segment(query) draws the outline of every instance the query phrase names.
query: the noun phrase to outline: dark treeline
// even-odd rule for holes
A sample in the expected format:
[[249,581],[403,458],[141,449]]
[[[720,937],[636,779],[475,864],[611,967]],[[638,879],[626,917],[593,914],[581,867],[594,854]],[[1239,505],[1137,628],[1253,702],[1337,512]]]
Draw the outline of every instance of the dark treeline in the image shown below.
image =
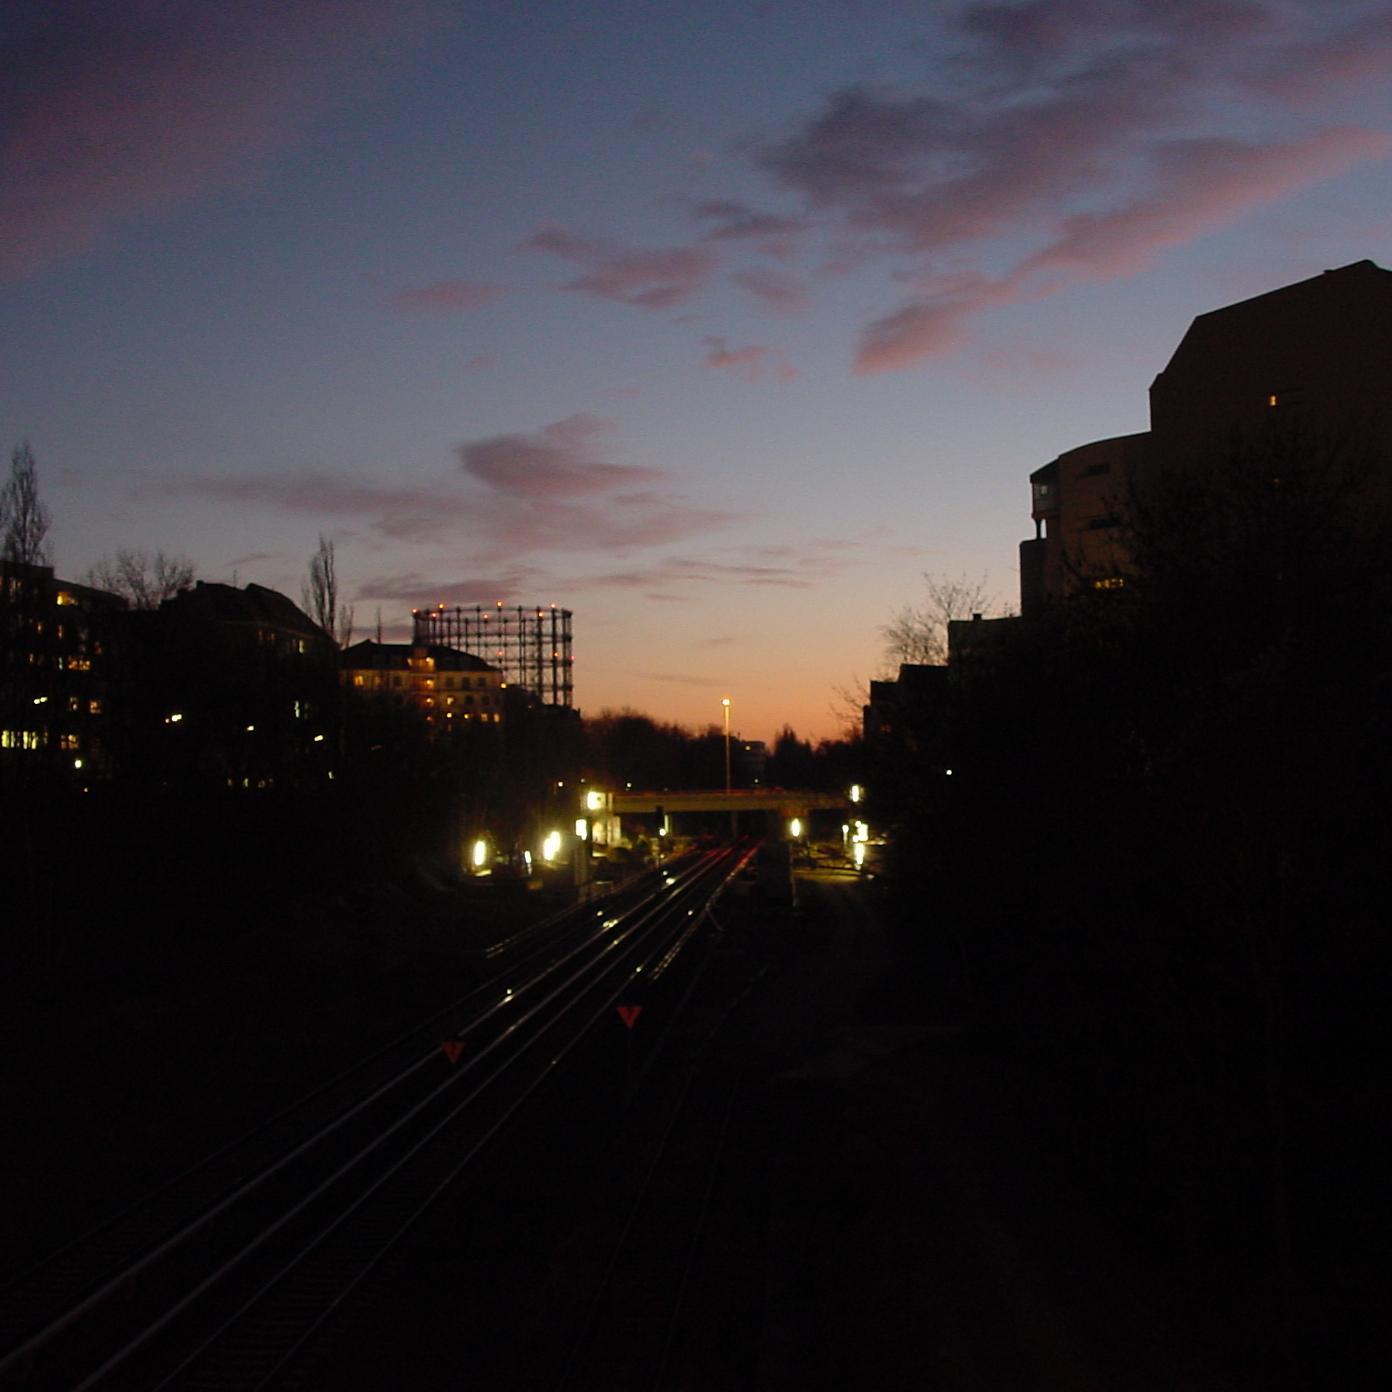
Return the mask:
[[[992,644],[955,657],[939,697],[915,710],[871,781],[913,862],[907,911],[932,969],[951,973],[974,1008],[1029,1121],[1039,1157],[1103,1207],[1132,1253],[1161,1274],[1176,1316],[1220,1351],[1243,1386],[1355,1386],[1379,1380],[1385,1180],[1373,1158],[1382,1091],[1376,1039],[1386,998],[1388,855],[1385,804],[1392,759],[1386,708],[1392,677],[1392,559],[1386,494],[1333,452],[1285,445],[1132,497],[1128,509],[1132,563],[1124,588],[1087,592],[1038,621],[1012,623]],[[928,866],[929,908],[919,898]]]
[[[701,730],[658,720],[629,708],[604,710],[585,721],[585,767],[590,781],[609,787],[716,789],[724,786],[725,737],[721,728],[713,724]],[[731,780],[734,787],[750,786],[756,779],[762,786],[821,789],[841,789],[859,776],[855,742],[823,740],[816,745],[799,738],[792,728],[784,725],[762,764],[752,768],[739,738],[732,738]]]

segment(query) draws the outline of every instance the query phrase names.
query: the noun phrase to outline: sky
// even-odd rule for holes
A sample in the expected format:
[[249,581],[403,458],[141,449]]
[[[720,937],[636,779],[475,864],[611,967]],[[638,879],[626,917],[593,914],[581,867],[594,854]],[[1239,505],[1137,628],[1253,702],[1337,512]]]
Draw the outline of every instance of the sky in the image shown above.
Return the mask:
[[1021,3],[429,0],[8,0],[0,15],[0,445],[32,444],[58,573],[72,580],[119,546],[186,554],[205,580],[268,585],[297,598],[320,533],[331,539],[359,635],[407,639],[411,608],[439,604],[557,605],[574,611],[576,704],[587,714],[625,706],[698,727],[721,722],[723,696],[743,738],[837,735],[857,687],[885,670],[883,624],[923,598],[925,575],[982,579],[1004,612],[1018,601],[1017,543],[1030,534],[1028,473],[1074,445],[1147,427],[1147,391],[1195,314],[1364,258],[1392,264],[1392,0],[1040,0]]

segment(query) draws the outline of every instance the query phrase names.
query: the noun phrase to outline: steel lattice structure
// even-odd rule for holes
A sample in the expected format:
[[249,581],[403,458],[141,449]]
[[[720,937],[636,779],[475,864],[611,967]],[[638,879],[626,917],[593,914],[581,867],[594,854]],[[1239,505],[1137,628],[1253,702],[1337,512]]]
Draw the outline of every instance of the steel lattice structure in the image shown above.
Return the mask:
[[572,612],[555,606],[505,608],[500,602],[491,608],[482,605],[413,610],[415,644],[448,646],[477,657],[502,670],[506,683],[527,689],[545,704],[571,707],[573,699]]

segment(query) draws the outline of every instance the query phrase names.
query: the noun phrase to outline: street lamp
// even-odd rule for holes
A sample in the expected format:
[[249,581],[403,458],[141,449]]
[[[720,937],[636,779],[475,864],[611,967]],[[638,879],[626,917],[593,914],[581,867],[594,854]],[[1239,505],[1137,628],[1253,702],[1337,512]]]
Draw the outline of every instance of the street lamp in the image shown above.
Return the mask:
[[730,723],[731,701],[729,696],[722,698],[724,729],[725,759],[725,790],[728,795],[731,791],[731,766]]

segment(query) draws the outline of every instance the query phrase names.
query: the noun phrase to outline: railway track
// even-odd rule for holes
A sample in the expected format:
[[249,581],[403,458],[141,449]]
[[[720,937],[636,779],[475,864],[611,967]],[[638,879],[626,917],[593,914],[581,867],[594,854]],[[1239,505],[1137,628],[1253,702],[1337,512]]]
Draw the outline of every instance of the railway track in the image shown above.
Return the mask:
[[441,1196],[451,1189],[601,1020],[634,991],[634,981],[660,978],[671,966],[721,889],[750,853],[727,847],[670,867],[654,885],[519,935],[488,953],[487,979],[451,1006],[122,1214],[0,1292],[0,1376],[34,1387],[250,1388],[294,1384],[296,1368],[346,1313],[370,1275]]
[[686,1363],[688,1295],[704,1254],[711,1201],[725,1161],[726,1139],[739,1094],[738,1080],[691,1068],[669,1107],[640,1183],[633,1194],[602,1274],[552,1392],[577,1392],[594,1387],[649,1389],[690,1385],[683,1377],[669,1382],[669,1374]]

